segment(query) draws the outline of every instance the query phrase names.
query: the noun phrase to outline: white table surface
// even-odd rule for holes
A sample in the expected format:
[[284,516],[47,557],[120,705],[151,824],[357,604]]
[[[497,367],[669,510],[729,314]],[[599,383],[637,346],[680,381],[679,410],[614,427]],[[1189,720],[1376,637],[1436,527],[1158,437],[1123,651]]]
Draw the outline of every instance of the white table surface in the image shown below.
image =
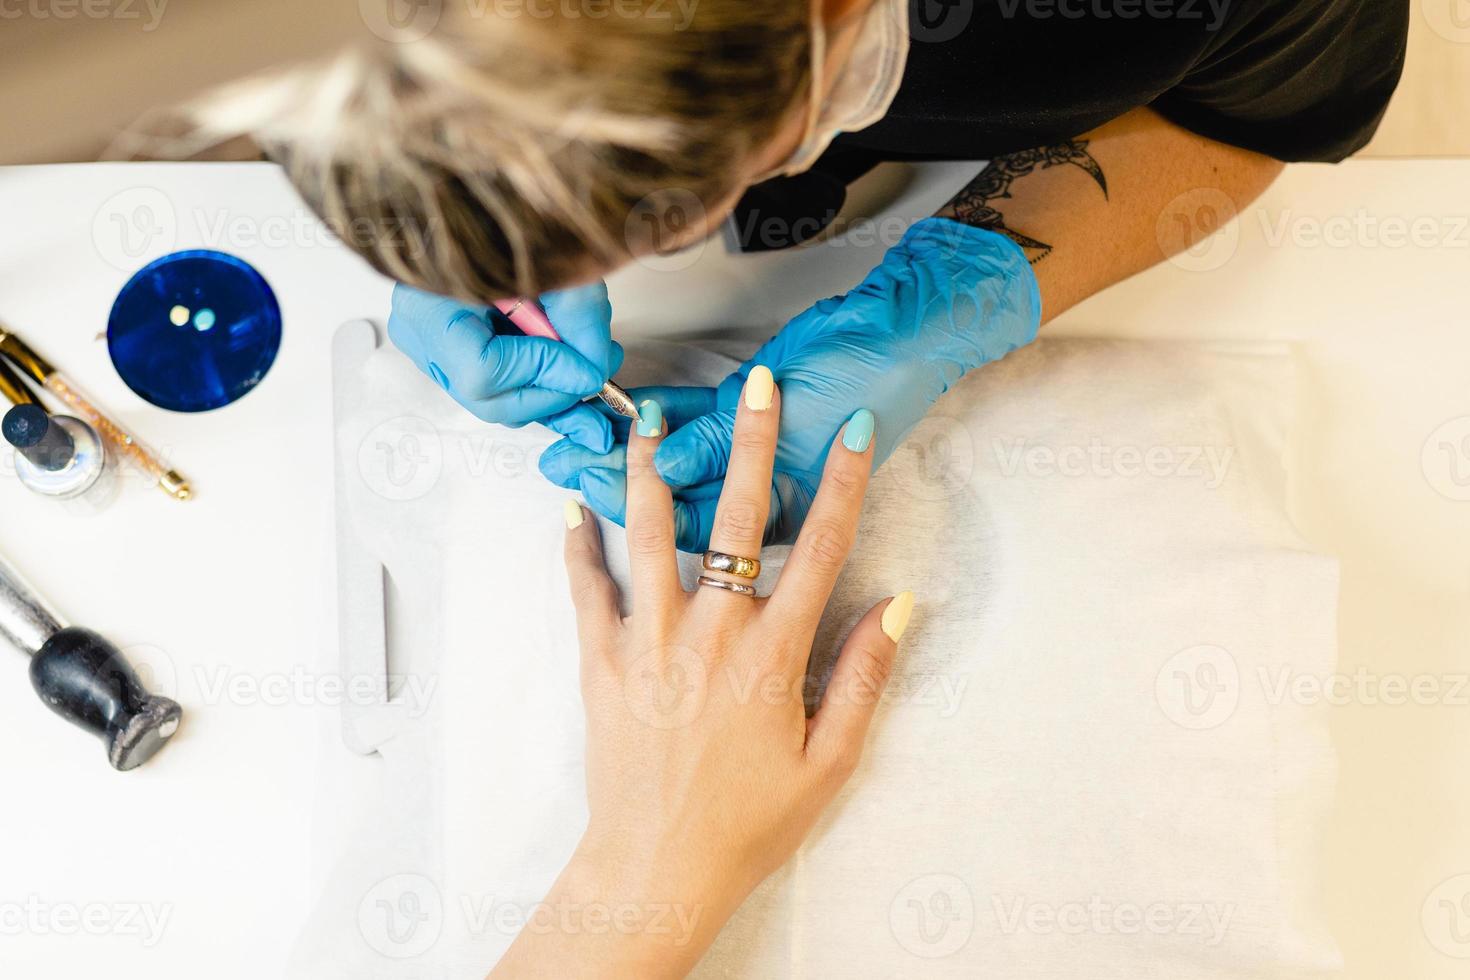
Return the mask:
[[[141,771],[109,771],[100,742],[52,717],[33,695],[18,656],[0,687],[5,791],[0,801],[0,974],[8,976],[255,977],[276,975],[308,910],[313,786],[327,768],[361,766],[329,736],[338,726],[335,697],[313,673],[333,650],[329,341],[341,321],[384,317],[391,287],[323,234],[274,169],[263,165],[104,165],[0,170],[0,315],[195,481],[199,497],[184,505],[134,484],[104,513],[83,517],[29,494],[0,467],[0,547],[68,617],[112,637],[185,705],[186,721],[175,743]],[[1301,341],[1313,391],[1304,404],[1293,507],[1307,537],[1342,560],[1341,671],[1438,680],[1446,692],[1470,661],[1470,198],[1470,161],[1355,161],[1339,167],[1296,167],[1212,243],[1087,302],[1046,329],[1057,334],[1174,338],[1263,338]],[[1461,977],[1470,948],[1445,931],[1443,899],[1469,902],[1470,816],[1470,711],[1447,694],[1434,703],[1393,705],[1362,695],[1330,709],[1341,760],[1339,801],[1323,845],[1320,885],[1351,976]],[[217,247],[251,261],[276,288],[286,327],[278,362],[256,392],[220,411],[187,417],[152,409],[127,390],[110,366],[101,335],[115,291],[147,260],[181,247]],[[810,299],[850,284],[877,256],[855,247],[838,256],[726,257],[716,242],[679,276],[640,268],[612,283],[623,336],[700,326],[739,323],[767,332]],[[937,168],[902,194],[899,209],[923,215],[974,167]]]

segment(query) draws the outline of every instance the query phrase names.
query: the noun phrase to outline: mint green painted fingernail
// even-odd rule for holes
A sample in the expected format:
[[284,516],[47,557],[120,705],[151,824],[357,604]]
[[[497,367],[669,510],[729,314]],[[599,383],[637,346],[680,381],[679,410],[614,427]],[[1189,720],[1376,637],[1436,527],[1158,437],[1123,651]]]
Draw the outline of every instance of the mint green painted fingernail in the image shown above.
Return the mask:
[[639,415],[639,421],[637,427],[638,434],[643,437],[659,437],[662,433],[663,418],[661,407],[656,401],[650,399],[642,402],[638,407]]
[[861,453],[867,450],[872,440],[875,424],[875,419],[873,413],[866,409],[860,409],[851,416],[845,428],[842,441],[845,448],[856,453]]

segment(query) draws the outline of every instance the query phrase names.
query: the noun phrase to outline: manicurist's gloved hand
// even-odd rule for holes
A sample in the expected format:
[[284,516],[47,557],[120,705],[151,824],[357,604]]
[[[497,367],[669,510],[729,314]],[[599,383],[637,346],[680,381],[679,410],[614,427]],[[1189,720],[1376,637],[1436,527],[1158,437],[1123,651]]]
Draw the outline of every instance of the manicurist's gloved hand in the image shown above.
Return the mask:
[[609,418],[581,400],[595,393],[622,364],[623,348],[611,340],[611,308],[605,284],[599,283],[544,294],[539,301],[563,342],[524,335],[496,310],[485,306],[474,306],[400,285],[394,291],[388,334],[396,346],[468,411],[485,421],[516,427],[538,421],[581,446],[602,453],[612,448],[613,431]]
[[[545,477],[562,488],[580,491],[593,508],[620,525],[624,524],[627,486],[626,455],[631,426],[629,419],[616,416],[611,418],[615,441],[607,452],[598,452],[565,438],[545,450],[539,460],[539,468]],[[716,411],[718,406],[716,389],[708,387],[653,386],[631,389],[629,393],[637,405],[651,399],[660,405],[662,418],[670,431],[675,431],[692,420]],[[692,552],[698,542],[708,539],[712,507],[722,490],[722,477],[703,486],[681,488],[674,501],[674,526],[677,548]]]
[[[715,410],[672,429],[655,456],[658,473],[675,488],[680,549],[700,552],[707,547],[717,493],[729,460],[739,391],[754,366],[767,365],[779,383],[785,399],[767,529],[767,542],[794,540],[810,508],[833,434],[858,408],[869,407],[878,419],[874,459],[881,464],[946,391],[964,374],[1033,340],[1040,322],[1040,298],[1036,280],[1021,249],[1004,236],[947,219],[931,218],[918,222],[859,285],[844,296],[823,300],[791,321],[718,389]],[[562,486],[580,486],[590,506],[611,519],[621,521],[621,487],[608,475],[621,464],[615,454],[600,462],[566,447],[542,470]]]

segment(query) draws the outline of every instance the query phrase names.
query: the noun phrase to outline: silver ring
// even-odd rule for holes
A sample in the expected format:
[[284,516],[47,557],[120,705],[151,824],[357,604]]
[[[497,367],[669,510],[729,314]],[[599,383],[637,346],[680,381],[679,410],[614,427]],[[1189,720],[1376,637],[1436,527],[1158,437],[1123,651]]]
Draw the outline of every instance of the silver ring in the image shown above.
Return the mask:
[[743,557],[710,550],[703,554],[703,566],[706,570],[723,572],[751,580],[758,578],[761,570],[761,563],[759,559]]
[[758,596],[756,590],[753,586],[713,578],[701,575],[698,579],[699,585],[718,589],[753,598]]

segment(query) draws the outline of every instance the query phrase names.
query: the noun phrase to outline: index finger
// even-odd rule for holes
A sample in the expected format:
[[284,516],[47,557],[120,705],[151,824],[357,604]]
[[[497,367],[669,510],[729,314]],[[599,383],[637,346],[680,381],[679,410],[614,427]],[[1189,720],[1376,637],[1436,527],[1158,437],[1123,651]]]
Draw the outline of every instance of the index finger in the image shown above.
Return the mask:
[[680,580],[677,561],[672,492],[653,468],[653,456],[665,432],[665,425],[660,406],[656,400],[648,399],[639,404],[640,420],[627,446],[626,533],[631,573],[634,584],[632,602],[634,617],[651,615],[661,621],[666,619],[685,596]]
[[859,409],[844,426],[829,451],[821,484],[795,545],[767,605],[767,612],[800,629],[814,632],[855,539],[858,520],[871,473],[875,419],[871,410]]

